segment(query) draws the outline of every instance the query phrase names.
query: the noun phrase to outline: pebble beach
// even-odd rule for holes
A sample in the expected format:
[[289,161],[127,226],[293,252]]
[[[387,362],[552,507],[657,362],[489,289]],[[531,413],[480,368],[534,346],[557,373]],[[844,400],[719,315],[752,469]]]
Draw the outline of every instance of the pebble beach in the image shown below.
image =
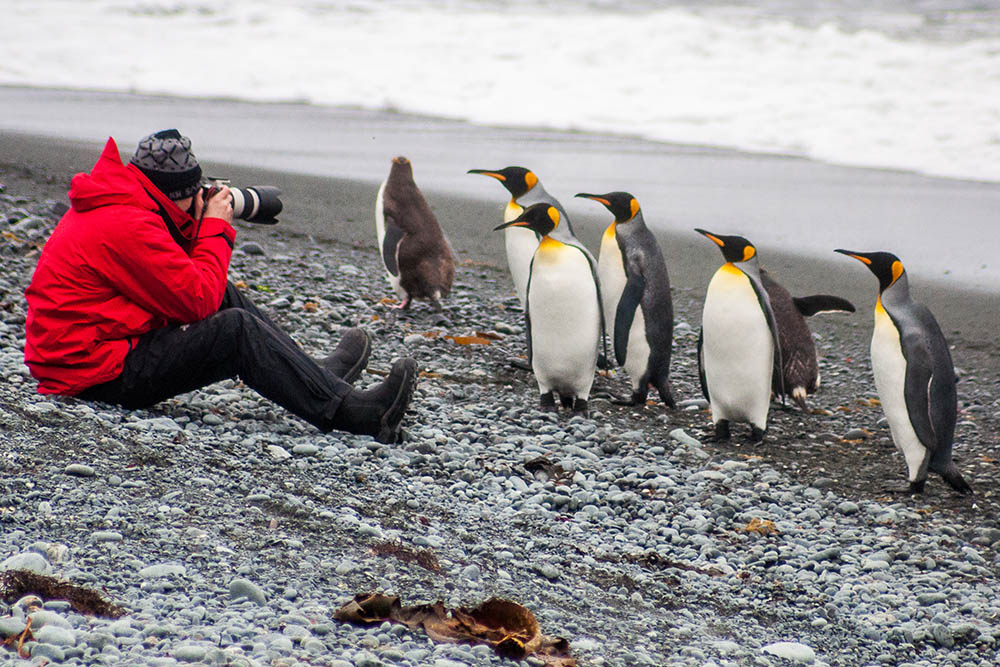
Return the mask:
[[960,374],[956,462],[977,493],[962,498],[933,476],[923,497],[893,496],[884,489],[904,485],[904,464],[889,439],[867,367],[868,313],[813,321],[824,383],[807,413],[774,404],[764,444],[715,443],[694,360],[703,289],[675,286],[674,412],[657,402],[638,408],[616,406],[599,397],[625,393],[628,381],[615,371],[598,376],[589,418],[539,413],[534,380],[507,362],[523,352],[523,321],[502,262],[463,260],[442,313],[418,303],[408,314],[394,311],[373,242],[329,240],[294,231],[297,212],[272,229],[242,223],[229,275],[315,356],[331,350],[345,326],[365,326],[376,338],[369,370],[357,384],[375,383],[398,355],[414,355],[423,370],[400,445],[340,433],[322,434],[232,380],[132,413],[109,405],[39,395],[23,361],[24,292],[42,244],[56,222],[70,173],[6,159],[0,172],[0,377],[0,571],[29,570],[94,589],[126,612],[117,619],[81,613],[62,600],[46,600],[38,611],[30,598],[0,600],[0,639],[21,634],[30,615],[33,638],[20,651],[0,647],[0,664],[432,665],[436,667],[513,664],[484,646],[439,643],[398,624],[355,626],[336,621],[332,614],[359,593],[378,592],[399,596],[403,604],[435,603],[468,608],[496,596],[530,609],[544,634],[564,638],[579,665],[994,665],[1000,653],[1000,525],[993,486],[999,477],[1000,378],[989,343],[960,340],[953,352]]

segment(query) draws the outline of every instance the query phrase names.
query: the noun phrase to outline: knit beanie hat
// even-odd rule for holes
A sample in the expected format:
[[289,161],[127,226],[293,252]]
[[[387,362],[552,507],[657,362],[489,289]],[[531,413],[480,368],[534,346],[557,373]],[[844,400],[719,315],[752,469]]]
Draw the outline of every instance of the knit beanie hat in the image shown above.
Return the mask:
[[191,149],[191,140],[181,135],[175,128],[157,132],[146,137],[139,142],[137,149],[130,161],[160,190],[171,200],[179,200],[194,195],[200,186],[202,171]]

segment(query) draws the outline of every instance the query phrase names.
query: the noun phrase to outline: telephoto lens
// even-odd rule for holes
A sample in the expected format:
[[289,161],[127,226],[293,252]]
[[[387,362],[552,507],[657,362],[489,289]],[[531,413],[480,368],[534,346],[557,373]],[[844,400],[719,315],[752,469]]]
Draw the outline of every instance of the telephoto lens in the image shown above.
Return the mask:
[[234,217],[251,222],[261,224],[276,224],[278,221],[276,217],[282,210],[282,203],[278,197],[281,193],[280,189],[274,186],[252,186],[241,188],[230,186],[233,202],[233,211]]

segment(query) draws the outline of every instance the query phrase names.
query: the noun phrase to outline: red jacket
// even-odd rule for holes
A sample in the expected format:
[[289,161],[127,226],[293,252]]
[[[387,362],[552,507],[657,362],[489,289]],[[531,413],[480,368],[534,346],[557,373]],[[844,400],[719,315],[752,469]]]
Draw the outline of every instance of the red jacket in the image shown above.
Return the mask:
[[[43,248],[27,294],[25,362],[38,382],[40,394],[76,394],[89,387],[113,379],[121,373],[124,359],[141,335],[171,323],[188,323],[204,319],[218,310],[224,294],[235,229],[220,218],[204,218],[194,240],[196,222],[161,193],[136,167],[122,163],[115,141],[110,137],[100,158],[91,172],[74,175],[69,194],[72,207],[62,218]],[[183,236],[184,248],[173,237],[161,214],[172,220]]]

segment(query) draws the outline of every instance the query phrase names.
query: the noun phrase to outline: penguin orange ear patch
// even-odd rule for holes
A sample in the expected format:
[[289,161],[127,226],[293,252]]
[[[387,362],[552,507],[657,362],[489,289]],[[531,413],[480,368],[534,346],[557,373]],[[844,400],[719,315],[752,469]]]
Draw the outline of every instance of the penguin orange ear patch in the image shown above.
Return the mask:
[[552,221],[555,226],[558,226],[561,217],[558,209],[550,205],[547,210],[547,214]]
[[532,188],[537,184],[538,180],[537,176],[532,172],[530,171],[525,174],[524,179],[528,189]]
[[630,204],[631,216],[633,217],[639,212],[640,208],[638,201],[634,198],[631,198]]
[[755,247],[748,245],[744,248],[744,254],[743,261],[747,261],[754,257],[756,253]]
[[902,263],[898,260],[895,260],[891,266],[892,280],[893,283],[903,274],[904,270]]

